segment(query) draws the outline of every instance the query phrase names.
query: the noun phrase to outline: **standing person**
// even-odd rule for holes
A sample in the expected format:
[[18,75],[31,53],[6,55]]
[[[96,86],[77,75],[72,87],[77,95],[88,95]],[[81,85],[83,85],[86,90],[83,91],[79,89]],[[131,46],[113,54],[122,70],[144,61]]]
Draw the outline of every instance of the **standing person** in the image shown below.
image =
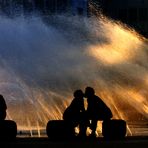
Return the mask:
[[0,96],[0,121],[4,120],[6,118],[6,114],[7,106],[4,98],[1,94]]
[[101,99],[101,98],[95,95],[95,90],[91,87],[86,87],[85,92],[85,94],[84,94],[87,99],[88,104],[87,111],[87,115],[88,119],[90,122],[90,127],[92,131],[91,135],[94,136],[96,136],[97,121],[100,120],[110,120],[108,119],[112,118],[112,113],[110,109],[108,107]]
[[74,98],[71,103],[67,108],[63,114],[63,119],[69,123],[70,124],[74,131],[75,127],[77,127],[79,124],[79,136],[86,136],[86,129],[87,127],[85,123],[85,111],[86,113],[84,106],[84,92],[83,94],[82,90],[76,90],[73,95],[74,97]]

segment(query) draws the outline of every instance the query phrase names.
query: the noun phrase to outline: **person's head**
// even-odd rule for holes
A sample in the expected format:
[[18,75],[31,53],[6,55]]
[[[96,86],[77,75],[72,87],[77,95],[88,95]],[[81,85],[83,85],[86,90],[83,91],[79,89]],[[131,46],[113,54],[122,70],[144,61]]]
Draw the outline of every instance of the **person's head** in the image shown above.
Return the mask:
[[84,94],[82,90],[76,90],[73,94],[75,98],[83,98],[84,96]]
[[95,93],[94,89],[91,87],[86,87],[85,90],[85,94],[84,94],[86,98],[93,96]]

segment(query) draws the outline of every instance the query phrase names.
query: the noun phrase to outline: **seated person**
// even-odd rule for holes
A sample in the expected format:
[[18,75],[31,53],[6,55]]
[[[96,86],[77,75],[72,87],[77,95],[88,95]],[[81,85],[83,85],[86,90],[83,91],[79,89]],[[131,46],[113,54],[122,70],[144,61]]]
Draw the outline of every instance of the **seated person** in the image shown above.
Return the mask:
[[85,136],[86,134],[86,127],[87,129],[85,118],[85,114],[86,112],[84,106],[84,102],[83,98],[84,94],[83,94],[82,90],[76,90],[74,93],[74,98],[71,103],[67,108],[63,114],[63,119],[67,122],[68,122],[71,127],[74,131],[74,128],[78,126],[79,124],[79,135],[81,135]]
[[87,117],[89,121],[91,121],[90,127],[92,131],[91,135],[94,136],[96,136],[97,121],[100,120],[104,121],[105,120],[110,120],[111,117],[112,119],[112,113],[110,109],[101,99],[101,98],[95,95],[95,90],[91,87],[86,87],[85,92],[85,94],[84,94],[87,99],[88,104],[87,113]]

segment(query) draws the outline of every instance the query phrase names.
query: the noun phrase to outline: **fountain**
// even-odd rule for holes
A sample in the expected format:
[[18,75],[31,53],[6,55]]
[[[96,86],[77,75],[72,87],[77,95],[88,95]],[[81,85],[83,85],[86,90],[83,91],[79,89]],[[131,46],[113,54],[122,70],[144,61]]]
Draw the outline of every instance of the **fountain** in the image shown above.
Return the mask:
[[69,17],[57,15],[49,17],[46,23],[41,17],[33,16],[31,18],[17,17],[12,19],[1,16],[0,19],[0,75],[0,92],[5,98],[8,106],[7,119],[11,119],[16,121],[19,130],[30,130],[31,137],[33,134],[33,130],[36,130],[39,136],[41,136],[40,130],[45,129],[48,120],[58,119],[62,119],[62,113],[69,104],[72,99],[72,94],[75,89],[83,89],[87,86],[93,86],[96,90],[97,93],[108,105],[112,109],[114,118],[124,119],[129,123],[128,132],[131,136],[137,130],[130,125],[137,123],[143,124],[147,123],[148,115],[148,47],[147,40],[145,39],[130,28],[118,22],[115,22],[104,17],[99,18],[91,17],[90,18],[74,16]]

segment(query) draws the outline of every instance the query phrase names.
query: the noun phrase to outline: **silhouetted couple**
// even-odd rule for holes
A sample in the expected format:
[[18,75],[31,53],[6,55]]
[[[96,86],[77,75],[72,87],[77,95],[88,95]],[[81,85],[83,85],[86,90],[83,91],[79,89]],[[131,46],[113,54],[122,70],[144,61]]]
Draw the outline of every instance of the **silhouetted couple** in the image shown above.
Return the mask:
[[[91,134],[92,136],[96,136],[97,121],[102,120],[100,121],[109,120],[112,118],[112,113],[111,111],[106,104],[102,101],[100,97],[96,96],[95,93],[94,89],[91,87],[87,87],[85,88],[85,92],[84,94],[82,90],[76,90],[74,93],[74,98],[71,103],[65,111],[63,115],[63,119],[70,124],[74,131],[75,127],[79,126],[79,136],[82,137],[86,137],[86,133],[87,127],[90,127],[91,131],[92,130]],[[87,98],[87,103],[88,105],[86,110],[85,111],[84,102],[84,97]]]

